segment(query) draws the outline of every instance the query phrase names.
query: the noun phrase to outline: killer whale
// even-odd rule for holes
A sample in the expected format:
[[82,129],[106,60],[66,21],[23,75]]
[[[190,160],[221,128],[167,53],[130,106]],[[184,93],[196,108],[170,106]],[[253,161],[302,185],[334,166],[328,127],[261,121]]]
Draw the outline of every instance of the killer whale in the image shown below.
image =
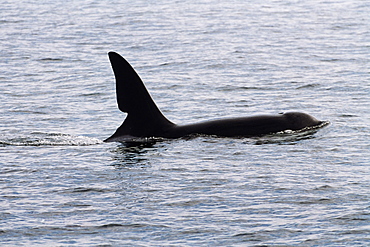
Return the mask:
[[127,117],[122,124],[113,135],[103,141],[105,142],[126,141],[132,138],[145,138],[149,137],[168,138],[179,138],[192,135],[211,135],[223,137],[246,137],[261,136],[286,130],[300,130],[309,127],[320,126],[323,122],[305,113],[297,112],[290,112],[273,115],[260,115],[245,117],[220,119],[186,125],[177,125],[166,118],[159,109],[153,100],[139,76],[130,64],[121,56],[114,52],[109,52],[108,54],[115,77],[116,83],[116,95],[118,107],[120,111],[127,113]]

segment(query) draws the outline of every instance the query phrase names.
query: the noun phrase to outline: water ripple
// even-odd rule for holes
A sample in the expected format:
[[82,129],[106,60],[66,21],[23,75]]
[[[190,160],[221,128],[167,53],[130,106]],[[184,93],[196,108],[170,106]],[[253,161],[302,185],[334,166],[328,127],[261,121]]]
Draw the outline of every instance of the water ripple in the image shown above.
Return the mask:
[[0,146],[83,146],[94,145],[103,143],[102,141],[95,138],[86,137],[82,136],[75,136],[66,134],[58,133],[51,133],[33,132],[32,134],[19,136],[14,137],[0,136]]

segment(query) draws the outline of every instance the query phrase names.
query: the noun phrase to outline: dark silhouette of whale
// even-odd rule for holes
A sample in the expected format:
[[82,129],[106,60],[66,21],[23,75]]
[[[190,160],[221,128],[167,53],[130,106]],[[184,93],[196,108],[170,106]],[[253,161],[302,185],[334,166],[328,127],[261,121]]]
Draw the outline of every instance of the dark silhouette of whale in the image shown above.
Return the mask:
[[128,114],[122,125],[118,128],[114,134],[105,140],[105,142],[126,141],[135,138],[157,137],[162,138],[178,138],[193,135],[213,135],[223,137],[247,137],[260,136],[287,130],[300,130],[309,127],[320,126],[323,122],[307,114],[298,112],[291,112],[274,115],[259,115],[255,116],[215,120],[186,125],[177,125],[168,120],[161,112],[154,102],[139,76],[127,61],[121,56],[114,52],[109,52],[108,54],[115,75],[116,83],[116,92],[118,107],[121,111]]

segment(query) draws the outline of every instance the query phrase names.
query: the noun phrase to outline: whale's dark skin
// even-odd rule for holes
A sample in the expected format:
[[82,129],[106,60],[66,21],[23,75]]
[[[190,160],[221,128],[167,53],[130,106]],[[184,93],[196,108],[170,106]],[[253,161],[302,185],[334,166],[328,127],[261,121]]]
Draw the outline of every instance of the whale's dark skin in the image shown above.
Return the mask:
[[108,55],[116,78],[116,92],[118,107],[121,111],[128,114],[125,120],[112,136],[106,139],[105,142],[123,141],[133,137],[145,137],[179,138],[191,135],[211,135],[223,137],[247,137],[260,136],[287,130],[299,130],[308,127],[317,126],[324,123],[307,114],[298,112],[290,112],[282,114],[272,115],[261,115],[246,117],[221,119],[186,125],[177,125],[168,120],[161,112],[154,102],[139,76],[127,61],[117,53],[109,51]]

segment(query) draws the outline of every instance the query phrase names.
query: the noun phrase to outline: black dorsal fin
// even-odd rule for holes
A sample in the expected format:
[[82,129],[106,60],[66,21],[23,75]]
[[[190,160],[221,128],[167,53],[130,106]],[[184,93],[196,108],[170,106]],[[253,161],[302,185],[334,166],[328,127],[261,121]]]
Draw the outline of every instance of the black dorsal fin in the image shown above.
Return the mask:
[[164,116],[156,105],[142,81],[130,64],[121,56],[114,52],[109,52],[108,54],[115,75],[116,83],[116,92],[118,107],[122,112],[129,113],[125,121],[119,129],[121,129],[122,134],[137,136],[142,136],[150,134],[154,134],[158,130],[173,124]]

